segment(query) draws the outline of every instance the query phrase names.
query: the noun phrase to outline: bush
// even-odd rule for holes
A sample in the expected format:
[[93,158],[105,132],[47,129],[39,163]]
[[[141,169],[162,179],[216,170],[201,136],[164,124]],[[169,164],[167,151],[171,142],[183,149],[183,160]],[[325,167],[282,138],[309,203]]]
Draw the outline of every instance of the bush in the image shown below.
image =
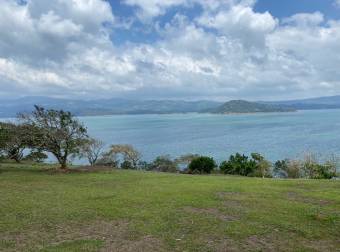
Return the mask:
[[189,165],[188,168],[190,172],[191,173],[195,174],[196,173],[200,173],[200,174],[204,173],[209,174],[217,167],[216,163],[213,158],[202,156],[200,157],[194,158]]
[[252,153],[251,155],[256,164],[256,167],[253,173],[248,175],[256,177],[261,177],[263,178],[268,177],[266,178],[272,177],[271,170],[272,164],[261,155],[257,153]]
[[130,170],[128,169],[133,170],[137,168],[137,167],[133,165],[130,161],[125,160],[125,161],[122,162],[120,168],[123,169]]
[[248,176],[255,173],[256,167],[256,162],[248,157],[247,156],[236,153],[235,155],[231,155],[228,161],[223,161],[220,166],[220,170],[225,174]]
[[116,155],[115,155],[110,152],[106,152],[102,154],[101,158],[97,160],[96,165],[103,166],[111,167],[113,168],[117,168],[119,164],[119,162],[117,160]]
[[170,172],[174,173],[178,171],[178,170],[176,162],[171,159],[170,156],[159,156],[150,164],[148,166],[147,170],[151,171],[166,172]]

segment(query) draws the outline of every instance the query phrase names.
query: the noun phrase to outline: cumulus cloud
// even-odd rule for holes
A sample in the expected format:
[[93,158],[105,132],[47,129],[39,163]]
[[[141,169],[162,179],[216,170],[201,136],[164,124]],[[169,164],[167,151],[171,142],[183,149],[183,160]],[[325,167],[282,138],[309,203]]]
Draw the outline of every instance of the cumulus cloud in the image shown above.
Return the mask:
[[[254,10],[255,0],[171,0],[167,1],[155,0],[126,0],[122,3],[137,10],[136,16],[128,17],[114,16],[110,4],[103,0],[31,0],[23,4],[10,0],[0,0],[0,94],[47,95],[90,97],[99,97],[126,96],[144,98],[181,98],[198,99],[202,98],[219,99],[239,98],[262,99],[272,99],[295,98],[303,96],[328,95],[340,92],[340,59],[337,55],[340,50],[340,21],[327,19],[322,13],[301,13],[279,20],[268,12],[260,13]],[[114,44],[114,36],[120,36],[121,29],[134,29],[135,19],[139,19],[138,29],[153,26],[157,36],[150,42],[144,41],[132,42],[128,39],[118,44]],[[195,6],[201,6],[201,11],[192,12],[191,18],[180,11],[165,21],[159,22],[160,17],[167,14],[170,9],[174,7],[189,11]],[[149,24],[142,24],[146,19]]]
[[340,0],[334,0],[334,6],[335,6],[339,8],[340,8]]

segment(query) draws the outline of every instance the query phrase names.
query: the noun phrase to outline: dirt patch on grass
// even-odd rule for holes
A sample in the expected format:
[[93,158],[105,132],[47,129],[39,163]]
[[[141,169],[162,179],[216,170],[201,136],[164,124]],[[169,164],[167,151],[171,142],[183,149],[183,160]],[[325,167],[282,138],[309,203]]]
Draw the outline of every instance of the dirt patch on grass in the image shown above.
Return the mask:
[[199,208],[189,207],[185,207],[184,210],[185,211],[189,213],[198,214],[214,217],[220,220],[225,221],[233,221],[238,219],[237,217],[229,215],[227,215],[223,213],[217,209],[213,208]]
[[79,167],[66,169],[54,168],[45,169],[46,172],[52,175],[57,174],[61,174],[78,173],[82,173],[101,172],[110,172],[114,170],[115,168],[110,167],[106,166],[83,166]]
[[333,201],[321,199],[312,198],[301,195],[295,192],[288,192],[287,194],[287,198],[292,201],[309,204],[315,205],[324,206],[330,205],[334,203]]
[[223,199],[228,198],[232,196],[236,196],[241,195],[241,192],[218,192],[217,194],[216,192],[217,197]]
[[287,234],[283,234],[274,231],[270,234],[258,235],[254,235],[250,236],[242,241],[234,241],[230,239],[227,239],[224,241],[217,247],[213,251],[253,251],[273,252],[282,251],[302,251],[307,250],[323,252],[328,251],[339,251],[339,247],[340,243],[334,243],[334,241],[328,241],[324,240],[320,241],[315,241],[307,240],[303,238],[298,238],[293,235]]
[[1,241],[13,244],[12,246],[5,249],[4,251],[26,251],[30,250],[35,251],[48,247],[58,247],[65,243],[72,241],[79,241],[96,240],[101,241],[104,243],[98,251],[104,252],[113,251],[121,252],[138,251],[142,252],[155,251],[157,252],[166,251],[161,241],[151,236],[141,236],[131,231],[127,222],[119,221],[110,222],[104,221],[96,221],[91,223],[83,224],[77,223],[66,225],[47,227],[41,229],[25,230],[24,232],[1,235],[0,241]]

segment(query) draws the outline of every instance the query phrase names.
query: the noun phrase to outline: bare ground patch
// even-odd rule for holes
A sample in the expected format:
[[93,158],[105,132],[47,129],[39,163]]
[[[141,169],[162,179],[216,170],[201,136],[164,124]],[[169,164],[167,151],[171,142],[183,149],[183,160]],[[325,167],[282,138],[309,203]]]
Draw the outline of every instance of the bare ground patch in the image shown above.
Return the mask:
[[56,246],[60,245],[66,242],[82,240],[96,240],[103,241],[103,246],[98,250],[103,252],[114,251],[121,252],[138,251],[142,252],[155,251],[166,251],[161,241],[151,236],[141,236],[129,230],[129,226],[127,222],[119,221],[108,222],[106,221],[97,221],[86,224],[82,223],[77,223],[48,227],[44,227],[40,229],[36,229],[26,230],[22,232],[5,234],[1,235],[0,241],[14,244],[4,251],[29,251],[27,250],[37,251],[45,247]]
[[324,206],[330,205],[334,203],[333,201],[321,199],[312,198],[301,195],[295,192],[288,192],[287,194],[287,198],[292,201],[309,204],[315,205]]
[[230,239],[226,239],[226,240],[220,243],[220,245],[215,247],[214,251],[222,252],[223,251],[229,252],[240,251],[261,251],[265,252],[290,251],[297,251],[304,250],[322,252],[340,251],[340,241],[337,242],[325,240],[319,241],[312,241],[304,239],[303,238],[299,239],[293,236],[280,234],[279,232],[271,232],[273,233],[262,235],[254,235],[250,236],[242,241],[237,242]]

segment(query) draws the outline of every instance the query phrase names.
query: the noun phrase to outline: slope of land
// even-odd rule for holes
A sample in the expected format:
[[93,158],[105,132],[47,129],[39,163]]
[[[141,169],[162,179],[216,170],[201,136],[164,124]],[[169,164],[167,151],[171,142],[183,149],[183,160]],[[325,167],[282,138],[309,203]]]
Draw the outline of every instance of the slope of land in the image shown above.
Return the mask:
[[136,100],[118,99],[84,100],[61,99],[45,97],[27,97],[14,100],[0,100],[0,117],[13,117],[20,112],[30,112],[33,108],[34,105],[39,105],[47,108],[67,110],[78,116],[105,115],[130,114],[155,114],[178,113],[184,113],[195,112],[219,106],[222,103],[211,101],[193,101],[171,100]]
[[[333,109],[340,108],[340,96],[333,96],[331,97],[324,97],[300,100],[262,102],[231,101],[224,104],[220,102],[203,100],[199,101],[169,100],[134,100],[114,98],[110,99],[84,100],[66,99],[62,99],[46,97],[25,97],[18,99],[0,100],[0,117],[13,117],[20,112],[30,112],[36,104],[47,108],[60,109],[70,111],[74,114],[80,116],[103,115],[132,114],[162,114],[179,113],[202,112],[225,113],[239,113],[270,112],[280,112],[311,109]],[[245,104],[236,104],[241,102]]]
[[118,170],[91,173],[79,172],[63,174],[42,170],[44,166],[0,164],[0,251],[184,251],[337,251],[340,247],[339,235],[340,231],[340,181],[279,180],[218,176],[197,176]]
[[238,113],[256,113],[281,112],[290,112],[295,111],[294,109],[285,107],[286,106],[282,106],[252,102],[241,100],[233,100],[228,102],[227,102],[217,108],[211,109],[206,110],[207,112],[223,114]]
[[299,110],[328,109],[336,109],[340,108],[340,96],[330,96],[328,97],[320,97],[307,99],[293,100],[284,101],[264,102],[267,104],[286,106]]

